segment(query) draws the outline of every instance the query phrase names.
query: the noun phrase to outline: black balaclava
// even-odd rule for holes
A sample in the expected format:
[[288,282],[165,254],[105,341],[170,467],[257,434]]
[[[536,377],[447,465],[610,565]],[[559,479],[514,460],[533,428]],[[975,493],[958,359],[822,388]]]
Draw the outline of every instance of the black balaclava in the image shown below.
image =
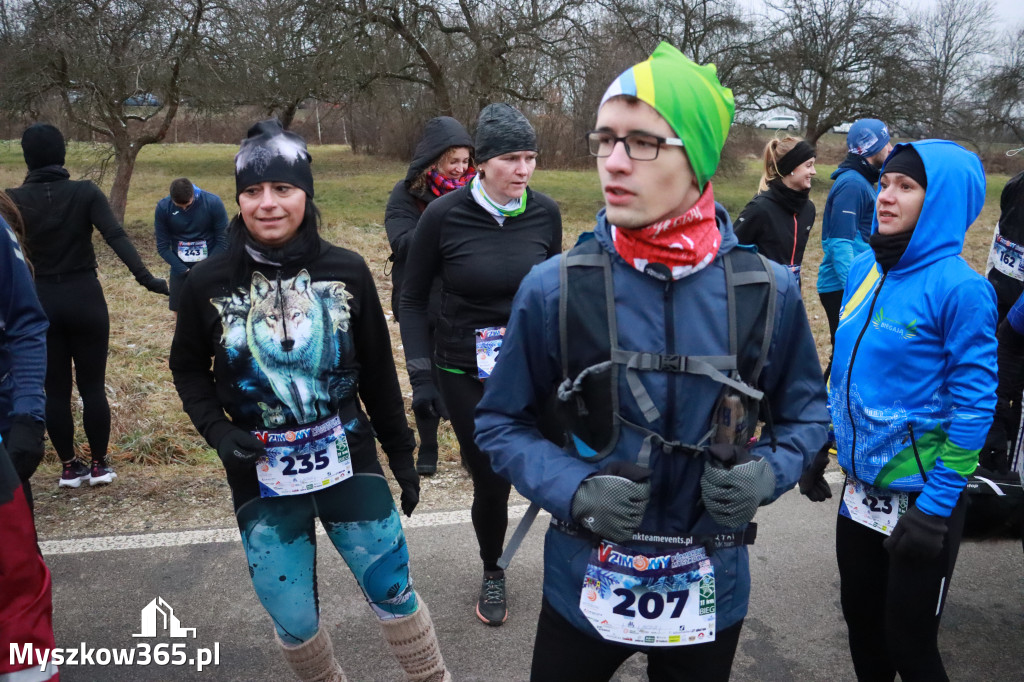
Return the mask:
[[[917,226],[913,229],[895,234],[884,235],[876,231],[870,238],[870,245],[883,272],[887,272],[896,265],[908,247]],[[900,173],[915,180],[922,188],[927,189],[927,177],[923,161],[917,151],[910,144],[896,149],[887,160],[882,170],[882,174],[893,173]]]
[[43,123],[36,123],[25,130],[21,139],[24,158],[29,171],[52,165],[64,166],[65,161],[65,153],[66,147],[65,140],[59,129],[52,125]]

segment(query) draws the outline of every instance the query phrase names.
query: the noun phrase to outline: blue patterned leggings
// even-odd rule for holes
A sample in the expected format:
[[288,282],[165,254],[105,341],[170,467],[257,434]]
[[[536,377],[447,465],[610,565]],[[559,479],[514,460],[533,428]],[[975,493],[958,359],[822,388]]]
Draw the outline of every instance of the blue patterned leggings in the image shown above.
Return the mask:
[[271,617],[280,638],[287,644],[299,644],[313,637],[319,628],[319,609],[316,573],[315,517],[319,517],[332,543],[349,567],[378,618],[386,620],[413,614],[419,606],[410,576],[408,552],[399,516],[385,478],[376,474],[358,474],[327,489],[304,495],[254,499],[242,505],[236,514],[252,582],[260,601]]

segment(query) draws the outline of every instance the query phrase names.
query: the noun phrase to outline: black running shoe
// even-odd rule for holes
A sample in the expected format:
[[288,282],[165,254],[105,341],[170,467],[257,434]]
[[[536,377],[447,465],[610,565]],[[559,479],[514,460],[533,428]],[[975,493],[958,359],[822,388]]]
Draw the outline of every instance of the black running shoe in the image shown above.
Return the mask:
[[503,572],[485,572],[480,595],[476,610],[476,614],[481,621],[490,626],[501,626],[507,618],[506,581]]
[[78,488],[83,481],[89,480],[90,476],[90,468],[85,464],[76,458],[70,462],[63,464],[61,477],[58,484],[60,488],[67,487]]

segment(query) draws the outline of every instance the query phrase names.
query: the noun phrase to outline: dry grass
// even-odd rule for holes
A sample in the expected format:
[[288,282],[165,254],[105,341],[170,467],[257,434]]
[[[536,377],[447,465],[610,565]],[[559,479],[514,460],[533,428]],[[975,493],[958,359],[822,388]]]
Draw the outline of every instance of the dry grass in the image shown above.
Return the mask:
[[[174,321],[164,299],[142,289],[97,235],[95,239],[102,281],[111,314],[112,328],[106,387],[112,408],[111,457],[125,466],[126,478],[154,476],[158,484],[180,489],[172,480],[219,478],[215,454],[207,448],[183,412],[166,365]],[[404,164],[354,155],[344,146],[313,147],[318,204],[325,219],[324,237],[363,255],[374,274],[385,311],[390,311],[391,285],[383,270],[389,251],[382,224],[385,203],[395,180],[404,176]],[[203,188],[218,193],[231,211],[234,206],[232,164],[234,145],[177,145],[146,147],[140,155],[129,198],[125,227],[153,273],[166,274],[166,267],[156,254],[152,230],[152,211],[174,177],[187,176]],[[578,234],[592,225],[593,217],[602,204],[596,174],[591,171],[539,171],[531,186],[557,199],[564,215],[566,247],[571,246]],[[821,359],[828,361],[828,327],[814,288],[821,256],[820,217],[835,166],[820,165],[812,196],[820,214],[804,257],[804,289],[809,316]],[[980,218],[968,234],[964,256],[976,270],[982,270],[998,213],[998,196],[1008,176],[989,177],[988,200]],[[757,184],[757,161],[749,158],[735,165],[737,170],[715,182],[716,195],[735,217],[752,194]],[[17,143],[0,141],[0,187],[17,186],[23,178],[24,166]],[[84,145],[73,145],[67,162],[75,178],[87,171],[97,152]],[[457,446],[449,426],[441,427],[442,469],[457,470]],[[392,322],[392,344],[406,398],[410,395],[397,326]],[[193,497],[203,507],[210,491],[223,508],[224,491],[211,483],[202,485]],[[51,485],[57,469],[53,455],[39,474],[43,485]],[[132,494],[143,499],[152,486],[142,483]]]

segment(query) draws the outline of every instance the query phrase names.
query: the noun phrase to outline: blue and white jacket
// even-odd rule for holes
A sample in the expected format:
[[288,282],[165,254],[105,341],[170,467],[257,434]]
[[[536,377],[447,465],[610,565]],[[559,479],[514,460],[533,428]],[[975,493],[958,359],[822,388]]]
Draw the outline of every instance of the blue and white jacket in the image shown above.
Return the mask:
[[844,290],[850,266],[854,258],[870,248],[869,243],[876,194],[874,186],[879,176],[878,171],[863,157],[850,153],[830,177],[835,181],[828,195],[822,218],[822,239],[823,259],[818,272],[817,289],[820,294]]
[[[930,140],[910,143],[922,158],[928,180],[924,202],[910,243],[899,261],[884,275],[870,251],[857,258],[850,269],[836,339],[829,398],[840,464],[849,474],[866,483],[893,490],[920,492],[916,507],[931,515],[948,516],[975,467],[993,416],[997,386],[996,305],[993,287],[961,257],[966,230],[980,214],[985,198],[985,176],[979,157],[950,141]],[[872,223],[872,233],[878,229],[877,216]]]
[[[561,520],[570,521],[572,498],[582,480],[614,461],[636,462],[643,435],[624,426],[617,446],[605,460],[590,463],[544,439],[536,425],[549,397],[562,378],[559,339],[559,256],[534,267],[519,287],[495,372],[488,380],[476,414],[476,441],[499,474],[509,479],[522,494]],[[603,209],[598,215],[595,237],[611,257],[620,348],[683,355],[728,355],[727,293],[722,255],[738,245],[729,216],[721,206],[715,206],[722,242],[718,256],[707,268],[682,279],[664,283],[624,262],[613,246]],[[768,459],[776,478],[775,498],[791,488],[825,439],[828,418],[821,370],[797,282],[782,265],[772,263],[778,292],[772,340],[760,382],[773,415],[777,449],[773,452],[766,436],[753,447],[752,454]],[[639,532],[654,535],[711,534],[726,531],[705,511],[699,486],[704,462],[698,457],[676,453],[666,454],[655,448],[650,457],[652,495]],[[639,377],[662,416],[648,426],[666,439],[696,444],[709,429],[721,384],[694,374],[644,372]],[[578,607],[592,542],[551,527],[546,536],[544,595],[557,612],[582,631],[599,637]],[[735,624],[746,615],[750,586],[747,548],[743,547],[714,551],[718,629]],[[634,423],[646,423],[622,372],[618,387],[621,415]],[[655,554],[655,546],[630,542],[631,549]]]

